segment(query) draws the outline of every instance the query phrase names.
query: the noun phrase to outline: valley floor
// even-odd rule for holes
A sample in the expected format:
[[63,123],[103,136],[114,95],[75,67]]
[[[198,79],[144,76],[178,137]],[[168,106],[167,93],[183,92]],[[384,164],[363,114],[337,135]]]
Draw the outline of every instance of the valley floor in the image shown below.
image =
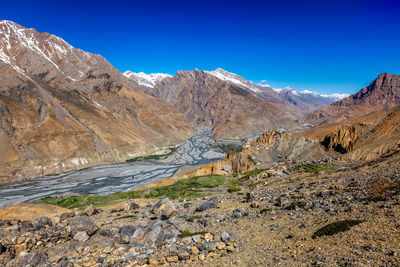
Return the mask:
[[[383,160],[313,173],[309,173],[299,170],[288,176],[271,175],[267,172],[249,173],[236,177],[215,176],[186,179],[172,185],[171,190],[156,188],[148,189],[148,194],[154,194],[158,198],[169,196],[173,201],[164,200],[154,205],[158,200],[151,198],[113,204],[98,209],[91,207],[83,212],[78,210],[46,219],[36,219],[40,214],[35,213],[32,223],[13,220],[3,221],[0,230],[1,253],[0,260],[6,266],[26,266],[26,262],[35,261],[34,266],[113,266],[161,265],[165,264],[186,266],[400,266],[400,209],[398,191],[400,180],[400,155],[394,155]],[[64,207],[72,208],[78,206],[81,199],[67,199],[55,203]],[[337,223],[329,229],[322,228]]]

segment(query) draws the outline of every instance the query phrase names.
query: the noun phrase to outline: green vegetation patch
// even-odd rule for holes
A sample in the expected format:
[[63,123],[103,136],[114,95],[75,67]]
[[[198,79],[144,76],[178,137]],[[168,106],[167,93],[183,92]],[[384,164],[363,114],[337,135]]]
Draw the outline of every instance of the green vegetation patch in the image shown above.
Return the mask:
[[337,169],[332,165],[328,164],[310,163],[305,163],[307,164],[300,164],[290,167],[289,170],[291,172],[297,171],[298,172],[315,173],[319,173],[323,171],[333,170]]
[[241,191],[241,188],[240,187],[235,185],[231,185],[231,187],[230,185],[227,191],[230,193]]
[[191,237],[197,235],[203,235],[210,232],[205,231],[192,232],[188,231],[181,231],[180,237],[182,238],[187,237]]
[[131,218],[136,218],[136,216],[134,215],[126,215],[124,216],[118,217],[113,220],[117,220]]
[[255,165],[256,164],[252,157],[249,155],[248,154],[248,159],[251,163]]
[[314,233],[312,237],[314,239],[317,237],[335,235],[333,234],[350,230],[351,227],[359,224],[363,222],[362,220],[341,220],[343,221],[339,221],[331,223],[321,228]]
[[92,204],[97,207],[118,203],[126,199],[143,198],[160,198],[169,197],[171,200],[179,197],[190,198],[206,196],[211,194],[210,188],[215,188],[220,186],[231,185],[234,181],[228,181],[226,177],[218,175],[206,175],[208,176],[203,176],[185,179],[178,181],[171,185],[127,192],[119,192],[102,196],[89,195],[81,196],[74,196],[66,197],[62,196],[52,197],[46,197],[42,199],[34,201],[33,203],[38,203],[51,204],[71,209],[76,208],[83,209]]
[[131,159],[126,160],[126,162],[131,162],[147,160],[154,159],[159,159],[170,155],[176,151],[176,149],[175,147],[171,147],[170,150],[170,152],[165,154],[153,155],[144,156],[140,157],[136,157]]
[[292,202],[292,203],[284,208],[286,210],[293,210],[297,208],[295,207],[299,207],[300,208],[306,206],[306,203],[302,202]]
[[256,175],[262,173],[266,171],[266,169],[257,169],[243,173],[240,179],[242,180],[246,180],[247,179],[251,176]]
[[185,220],[188,222],[191,222],[192,223],[196,220],[202,217],[198,216],[189,216],[191,217],[187,217]]
[[219,144],[218,146],[223,152],[228,153],[231,151],[234,152],[241,152],[242,150],[242,146],[238,145],[230,144]]

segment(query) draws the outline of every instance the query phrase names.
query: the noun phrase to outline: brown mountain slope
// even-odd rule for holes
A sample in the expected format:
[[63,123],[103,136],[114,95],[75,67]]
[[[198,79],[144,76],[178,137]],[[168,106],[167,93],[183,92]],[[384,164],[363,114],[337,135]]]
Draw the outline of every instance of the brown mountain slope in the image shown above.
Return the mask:
[[400,105],[400,75],[394,75],[386,73],[381,73],[371,84],[355,94],[339,101],[335,102],[330,105],[317,110],[307,115],[304,121],[309,124],[316,125],[324,123],[332,123],[341,121],[347,119],[360,117],[372,112],[393,108]]
[[165,147],[179,143],[194,133],[193,127],[182,114],[167,104],[143,92],[135,83],[124,76],[102,57],[74,48],[58,37],[26,28],[8,21],[0,21],[0,177],[14,179],[70,170],[103,163],[119,162],[131,157],[148,153],[152,153]]
[[173,77],[167,77],[150,90],[153,95],[165,101],[175,107],[189,118],[195,126],[212,130],[216,138],[236,139],[258,134],[266,129],[270,129],[278,127],[283,127],[287,128],[296,127],[295,116],[287,112],[287,107],[286,109],[271,102],[257,97],[252,93],[236,84],[231,83],[224,81],[205,71],[193,70],[195,71],[180,71]]

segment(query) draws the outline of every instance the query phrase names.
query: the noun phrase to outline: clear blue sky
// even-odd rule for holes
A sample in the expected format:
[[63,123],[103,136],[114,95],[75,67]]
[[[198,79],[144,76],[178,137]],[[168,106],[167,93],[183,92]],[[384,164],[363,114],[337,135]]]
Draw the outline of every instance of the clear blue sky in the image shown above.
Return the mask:
[[128,69],[134,71],[174,73],[178,70],[211,70],[220,67],[254,81],[267,80],[267,83],[277,88],[289,85],[298,90],[308,89],[324,93],[352,93],[367,85],[382,71],[400,75],[400,1],[339,0],[295,1],[278,0],[274,1],[209,1],[205,0],[189,1],[122,1],[118,0],[108,1],[23,1],[2,1],[0,9],[0,18],[14,21],[26,27],[31,27],[60,36],[74,46],[89,52],[101,54],[122,72]]

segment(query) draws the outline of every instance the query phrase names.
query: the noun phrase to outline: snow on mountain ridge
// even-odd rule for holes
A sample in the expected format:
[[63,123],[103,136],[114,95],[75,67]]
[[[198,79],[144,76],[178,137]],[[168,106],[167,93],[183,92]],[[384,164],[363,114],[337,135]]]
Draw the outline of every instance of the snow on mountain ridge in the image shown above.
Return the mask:
[[337,93],[334,93],[330,95],[326,94],[321,94],[320,96],[324,97],[328,97],[329,99],[329,97],[334,98],[337,100],[340,100],[345,98],[349,96],[349,94],[344,94],[346,93],[341,94]]
[[[280,94],[286,93],[290,93],[294,95],[313,95],[319,97],[327,98],[331,98],[336,101],[344,98],[348,96],[348,94],[341,94],[335,93],[330,95],[326,94],[320,94],[316,92],[308,90],[304,90],[299,92],[289,86],[282,88],[273,88],[267,84],[266,85],[266,80],[261,81],[261,83],[255,83],[246,80],[242,77],[236,74],[232,73],[218,67],[215,71],[203,71],[221,80],[228,82],[233,83],[244,88],[248,89],[257,94],[262,93],[261,87],[265,88],[269,88]],[[142,72],[136,73],[132,72],[128,70],[123,74],[127,77],[136,81],[140,85],[152,88],[154,88],[155,84],[163,79],[167,77],[172,77],[168,74],[158,73],[147,74]]]
[[140,85],[152,88],[159,82],[164,79],[168,77],[172,77],[171,75],[162,73],[155,73],[147,74],[143,72],[136,73],[128,70],[123,73],[126,77],[135,81]]
[[[91,54],[75,48],[61,38],[46,32],[40,33],[32,28],[26,28],[14,22],[6,20],[0,20],[0,60],[9,65],[22,74],[26,73],[19,66],[20,62],[18,62],[17,57],[24,54],[26,50],[38,55],[50,63],[61,73],[73,81],[83,76],[85,69],[75,68],[68,76],[65,71],[65,63],[84,61],[86,61],[90,58]],[[100,57],[100,56],[92,54],[92,56]]]
[[240,76],[236,74],[226,71],[220,68],[215,69],[217,70],[211,71],[204,71],[216,77],[221,80],[233,83],[246,88],[249,89],[254,92],[259,93],[262,91],[251,82],[246,80]]
[[350,95],[345,93],[341,94],[337,93],[329,94],[320,94],[316,92],[308,90],[304,90],[300,93],[305,94],[310,94],[326,98],[331,98],[336,100],[336,101],[347,97]]

